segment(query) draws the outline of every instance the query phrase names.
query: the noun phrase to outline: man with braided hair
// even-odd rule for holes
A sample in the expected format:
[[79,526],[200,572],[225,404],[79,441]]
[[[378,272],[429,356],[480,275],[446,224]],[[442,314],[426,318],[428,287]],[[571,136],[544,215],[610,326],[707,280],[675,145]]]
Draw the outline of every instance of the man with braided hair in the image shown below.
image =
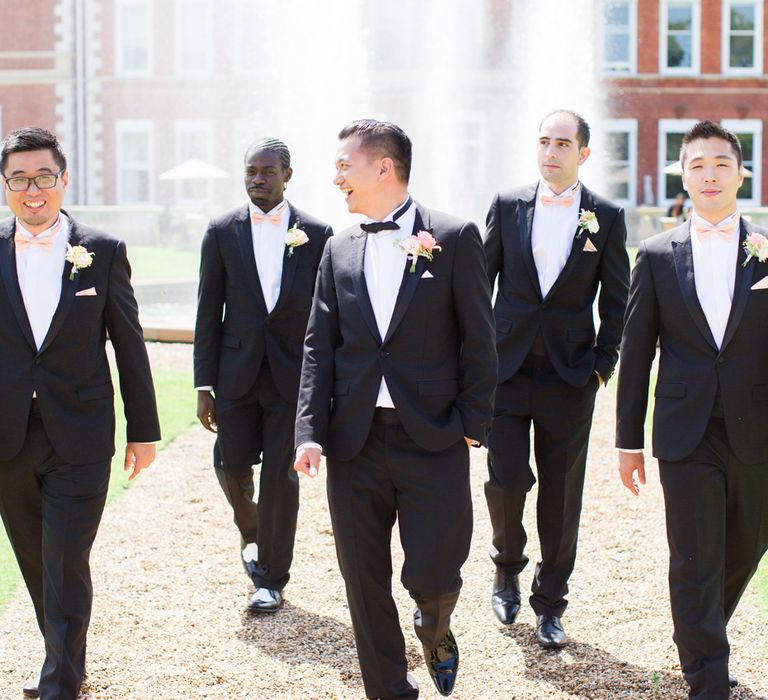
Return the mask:
[[[194,380],[198,395],[197,416],[205,428],[218,433],[213,457],[218,480],[233,511],[235,523],[240,532],[244,565],[256,588],[248,607],[255,612],[275,612],[283,603],[282,591],[288,580],[293,551],[299,500],[298,479],[293,467],[293,436],[304,336],[311,305],[317,269],[326,240],[333,234],[330,227],[284,200],[284,191],[292,175],[290,153],[285,143],[270,137],[253,142],[244,155],[244,183],[250,202],[211,221],[203,237],[194,346]],[[261,464],[258,495],[255,499],[253,464]]]

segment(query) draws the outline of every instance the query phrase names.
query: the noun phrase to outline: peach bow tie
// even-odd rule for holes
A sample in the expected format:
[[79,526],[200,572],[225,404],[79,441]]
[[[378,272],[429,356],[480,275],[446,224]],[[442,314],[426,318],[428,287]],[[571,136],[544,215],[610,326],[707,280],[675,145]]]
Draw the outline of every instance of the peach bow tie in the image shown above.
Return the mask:
[[259,212],[255,211],[251,214],[252,220],[256,223],[260,223],[267,221],[275,225],[279,225],[281,222],[283,214],[287,208],[283,205],[277,212],[276,214],[270,215],[266,215]]
[[719,226],[712,226],[700,225],[696,224],[696,233],[701,241],[705,241],[713,235],[718,235],[726,239],[730,239],[735,231],[735,228],[732,224]]
[[574,199],[572,196],[560,197],[552,197],[541,194],[540,199],[541,203],[545,206],[572,206]]
[[35,247],[48,251],[52,248],[56,236],[61,226],[61,219],[59,216],[54,225],[49,228],[50,236],[41,237],[41,235],[28,237],[16,232],[14,238],[16,251],[21,252],[29,249]]

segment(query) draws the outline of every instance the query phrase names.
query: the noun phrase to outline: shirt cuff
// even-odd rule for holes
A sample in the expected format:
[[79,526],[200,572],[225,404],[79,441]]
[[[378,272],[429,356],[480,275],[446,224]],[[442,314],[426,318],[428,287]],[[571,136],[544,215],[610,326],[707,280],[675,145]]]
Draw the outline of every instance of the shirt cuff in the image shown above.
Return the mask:
[[214,390],[212,386],[200,386],[195,388],[196,391],[206,391],[210,392]]
[[296,450],[297,454],[302,449],[314,448],[322,451],[322,447],[320,444],[313,442],[304,442],[299,445]]
[[641,448],[618,448],[619,452],[632,453],[643,453],[645,449]]

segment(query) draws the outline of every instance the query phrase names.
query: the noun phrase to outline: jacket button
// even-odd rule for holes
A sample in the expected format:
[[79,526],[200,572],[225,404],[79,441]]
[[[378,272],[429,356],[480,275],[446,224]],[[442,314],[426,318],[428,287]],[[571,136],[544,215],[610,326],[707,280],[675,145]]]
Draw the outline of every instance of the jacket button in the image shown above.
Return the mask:
[[725,362],[725,358],[721,356],[721,357],[718,358],[718,363],[723,364]]
[[381,351],[380,353],[380,357],[385,358],[389,356],[390,354],[390,352],[386,351]]
[[548,304],[546,303],[542,303],[541,306],[542,309],[546,309],[548,308]]
[[40,358],[36,358],[34,362],[35,365],[38,366],[40,365],[42,361],[41,360]]

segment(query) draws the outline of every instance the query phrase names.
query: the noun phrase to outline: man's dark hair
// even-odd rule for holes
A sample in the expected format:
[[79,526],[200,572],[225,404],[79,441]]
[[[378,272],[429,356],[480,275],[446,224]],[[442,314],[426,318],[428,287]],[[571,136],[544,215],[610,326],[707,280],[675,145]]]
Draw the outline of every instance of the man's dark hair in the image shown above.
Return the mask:
[[409,138],[401,128],[393,123],[371,119],[361,119],[349,123],[341,131],[338,136],[340,141],[356,135],[360,140],[361,148],[367,152],[370,157],[388,157],[392,159],[397,177],[401,182],[408,184],[410,175],[412,159],[412,145]]
[[266,150],[276,152],[283,168],[284,169],[290,168],[291,158],[290,152],[285,143],[278,139],[271,137],[265,137],[256,140],[246,149],[245,157],[254,150]]
[[52,133],[40,127],[32,126],[27,126],[11,131],[2,143],[0,151],[0,170],[4,175],[8,157],[11,153],[49,150],[55,162],[61,171],[66,170],[67,166],[66,157],[56,136]]
[[591,133],[589,125],[583,117],[574,111],[565,109],[557,109],[547,114],[541,121],[539,127],[539,131],[546,120],[555,115],[566,115],[570,117],[575,121],[577,128],[577,138],[579,147],[588,147]]
[[687,145],[696,140],[703,139],[718,138],[729,142],[737,159],[738,168],[742,168],[743,158],[740,142],[735,133],[710,120],[703,120],[694,125],[689,131],[685,133],[682,139],[679,158],[681,166],[684,166],[685,152]]

